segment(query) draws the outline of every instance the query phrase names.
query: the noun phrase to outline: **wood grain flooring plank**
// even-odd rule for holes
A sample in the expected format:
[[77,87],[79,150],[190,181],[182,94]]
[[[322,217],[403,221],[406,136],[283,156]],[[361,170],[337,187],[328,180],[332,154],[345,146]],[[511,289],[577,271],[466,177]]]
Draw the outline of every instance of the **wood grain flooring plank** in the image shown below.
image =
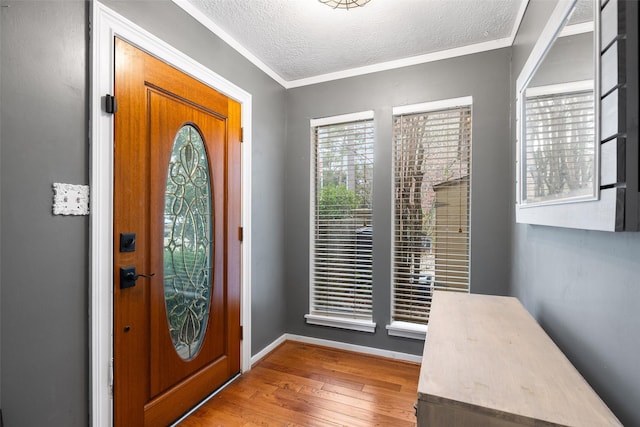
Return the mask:
[[414,390],[414,391],[409,394],[406,392],[390,392],[378,389],[371,391],[370,387],[364,387],[363,390],[357,391],[331,384],[326,384],[321,388],[324,390],[349,397],[355,397],[373,403],[386,404],[391,406],[400,407],[407,405],[413,408],[413,404],[417,399],[417,385]]
[[379,379],[370,372],[366,375],[357,375],[319,367],[310,367],[298,368],[297,366],[280,364],[276,364],[266,361],[261,366],[266,368],[300,377],[312,379],[317,381],[335,384],[344,384],[354,389],[361,389],[366,385],[370,385],[395,391],[399,391],[403,385],[388,381]]
[[367,413],[365,419],[348,411],[341,410],[335,405],[328,403],[322,399],[316,398],[298,393],[293,394],[285,390],[278,390],[275,394],[276,399],[291,408],[295,408],[296,412],[311,414],[315,417],[325,420],[335,422],[342,426],[359,427],[370,427],[371,425],[369,418]]
[[307,387],[303,387],[300,391],[301,394],[306,394],[321,398],[327,401],[350,406],[358,410],[362,410],[383,416],[405,421],[415,421],[415,412],[412,406],[404,408],[402,407],[391,405],[386,401],[371,401],[365,398],[361,395],[355,396],[347,396],[342,394],[329,391],[324,388],[320,390]]
[[[305,352],[294,348],[288,347],[288,351],[294,350],[299,354],[289,360],[294,360],[298,363],[305,363],[311,367],[321,367],[335,371],[367,376],[371,373],[371,369],[375,369],[376,377],[380,379],[389,378],[389,381],[394,382],[400,379],[404,382],[411,383],[416,381],[415,375],[416,367],[419,371],[419,364],[411,362],[395,360],[378,356],[368,355],[347,351],[330,349],[327,352],[325,348],[312,346],[308,345],[309,349]],[[288,357],[282,354],[275,354],[273,358],[269,358],[271,362],[276,363],[283,358],[286,364]],[[331,357],[322,357],[328,353]]]
[[[245,400],[238,399],[230,393],[222,396],[216,396],[216,405],[211,405],[207,414],[212,420],[216,420],[216,417],[221,413],[230,414],[242,423],[249,423],[252,425],[267,426],[314,427],[335,427],[339,425],[331,422],[316,418],[308,414],[292,411],[282,405],[273,397],[267,398],[273,394],[259,393],[251,399]],[[194,427],[187,423],[183,423],[179,427]]]
[[419,364],[410,362],[399,361],[370,355],[364,355],[352,352],[337,350],[327,351],[323,348],[309,345],[305,349],[299,344],[291,344],[287,342],[281,347],[289,352],[296,352],[293,356],[286,353],[278,353],[266,359],[270,362],[276,364],[288,364],[295,363],[297,367],[322,368],[334,371],[368,376],[372,368],[376,370],[376,377],[380,379],[387,379],[391,382],[396,382],[400,379],[403,384],[415,382],[415,371]]
[[[291,399],[295,399],[298,404],[304,404],[316,413],[327,413],[334,419],[340,416],[340,421],[346,425],[355,427],[358,426],[366,427],[384,425],[386,426],[407,427],[414,425],[410,422],[382,414],[377,413],[371,409],[362,409],[345,403],[333,401],[311,394],[298,393],[294,394],[287,394],[286,398]],[[277,390],[276,395],[283,395],[287,392],[283,390]]]
[[328,382],[333,383],[340,384],[345,387],[351,388],[357,390],[361,390],[365,384],[360,381],[356,381],[348,379],[343,376],[334,375],[330,372],[318,370],[319,369],[312,370],[308,368],[299,368],[292,366],[280,365],[265,361],[260,365],[264,368],[284,374],[315,381],[317,383],[324,383]]
[[180,427],[213,427],[217,426],[234,427],[277,426],[334,427],[338,426],[359,427],[416,427],[413,405],[417,398],[417,386],[420,367],[416,364],[302,343],[287,341],[266,356],[252,368],[206,403],[180,424]]
[[325,382],[315,379],[296,375],[266,366],[261,364],[260,366],[254,368],[250,371],[252,375],[266,384],[274,385],[280,388],[298,390],[304,386],[313,386],[317,387],[322,385]]
[[364,391],[355,393],[351,390],[328,384],[324,384],[323,391],[332,392],[337,398],[342,395],[345,400],[353,398],[359,399],[375,408],[374,411],[380,413],[390,415],[402,419],[415,422],[415,404],[417,400],[417,392],[410,395],[402,395],[390,393],[385,394],[379,393],[371,393]]

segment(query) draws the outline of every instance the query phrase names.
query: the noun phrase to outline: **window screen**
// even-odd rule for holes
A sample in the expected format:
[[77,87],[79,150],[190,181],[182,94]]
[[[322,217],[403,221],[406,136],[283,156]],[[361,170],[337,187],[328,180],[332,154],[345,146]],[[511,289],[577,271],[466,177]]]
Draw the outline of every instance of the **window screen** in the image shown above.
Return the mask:
[[394,181],[394,205],[392,277],[393,294],[392,311],[392,321],[426,324],[428,320],[432,294],[435,289],[469,292],[469,260],[470,235],[469,226],[469,192],[471,181],[470,151],[471,147],[471,105],[434,111],[394,115],[393,120],[394,161],[393,165]]
[[329,123],[312,127],[313,181],[312,197],[311,314],[316,315],[368,320],[372,320],[372,235],[371,218],[374,128],[372,112],[370,118],[338,123]]

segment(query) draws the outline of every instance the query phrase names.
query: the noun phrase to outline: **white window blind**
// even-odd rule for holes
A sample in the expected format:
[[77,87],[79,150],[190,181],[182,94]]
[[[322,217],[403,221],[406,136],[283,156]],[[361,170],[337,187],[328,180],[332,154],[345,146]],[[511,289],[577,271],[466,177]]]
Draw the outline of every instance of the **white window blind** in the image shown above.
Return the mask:
[[470,154],[471,150],[471,105],[424,112],[394,114],[393,121],[394,156],[394,238],[392,276],[393,288],[392,321],[427,324],[433,289],[469,292],[469,253],[470,243],[469,220],[469,193],[471,174]]
[[594,137],[594,106],[593,90],[545,94],[537,96],[526,96],[526,140],[522,171],[524,183],[522,198],[523,203],[536,203],[552,200],[589,196],[593,195],[595,150]]
[[[366,112],[365,117],[345,122],[316,125],[312,122],[313,185],[312,194],[311,303],[309,320],[313,316],[324,316],[372,321],[372,239],[371,216],[374,129],[372,112]],[[331,121],[322,118],[322,124]]]

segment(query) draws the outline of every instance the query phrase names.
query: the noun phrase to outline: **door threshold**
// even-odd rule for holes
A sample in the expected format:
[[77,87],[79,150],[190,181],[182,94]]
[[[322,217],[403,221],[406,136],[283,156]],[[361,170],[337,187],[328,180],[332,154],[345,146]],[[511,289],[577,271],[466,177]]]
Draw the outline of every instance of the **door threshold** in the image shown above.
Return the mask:
[[238,378],[241,376],[241,373],[238,373],[217,389],[212,393],[206,397],[199,403],[195,406],[173,423],[169,427],[176,427],[183,421],[187,418],[202,406],[205,404]]

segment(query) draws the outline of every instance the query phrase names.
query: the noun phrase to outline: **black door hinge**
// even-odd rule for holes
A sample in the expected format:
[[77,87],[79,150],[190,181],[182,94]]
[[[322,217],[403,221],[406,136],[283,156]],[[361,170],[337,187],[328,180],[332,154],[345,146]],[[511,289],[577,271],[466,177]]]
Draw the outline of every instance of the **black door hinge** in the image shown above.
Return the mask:
[[115,97],[109,94],[105,94],[105,112],[112,114],[116,113],[118,108],[118,106],[117,101]]
[[238,232],[238,240],[242,242],[243,240],[243,227],[239,227]]
[[241,340],[245,339],[243,337],[243,326],[240,326],[240,340]]
[[240,129],[240,141],[241,143],[244,142],[244,129],[242,126]]

